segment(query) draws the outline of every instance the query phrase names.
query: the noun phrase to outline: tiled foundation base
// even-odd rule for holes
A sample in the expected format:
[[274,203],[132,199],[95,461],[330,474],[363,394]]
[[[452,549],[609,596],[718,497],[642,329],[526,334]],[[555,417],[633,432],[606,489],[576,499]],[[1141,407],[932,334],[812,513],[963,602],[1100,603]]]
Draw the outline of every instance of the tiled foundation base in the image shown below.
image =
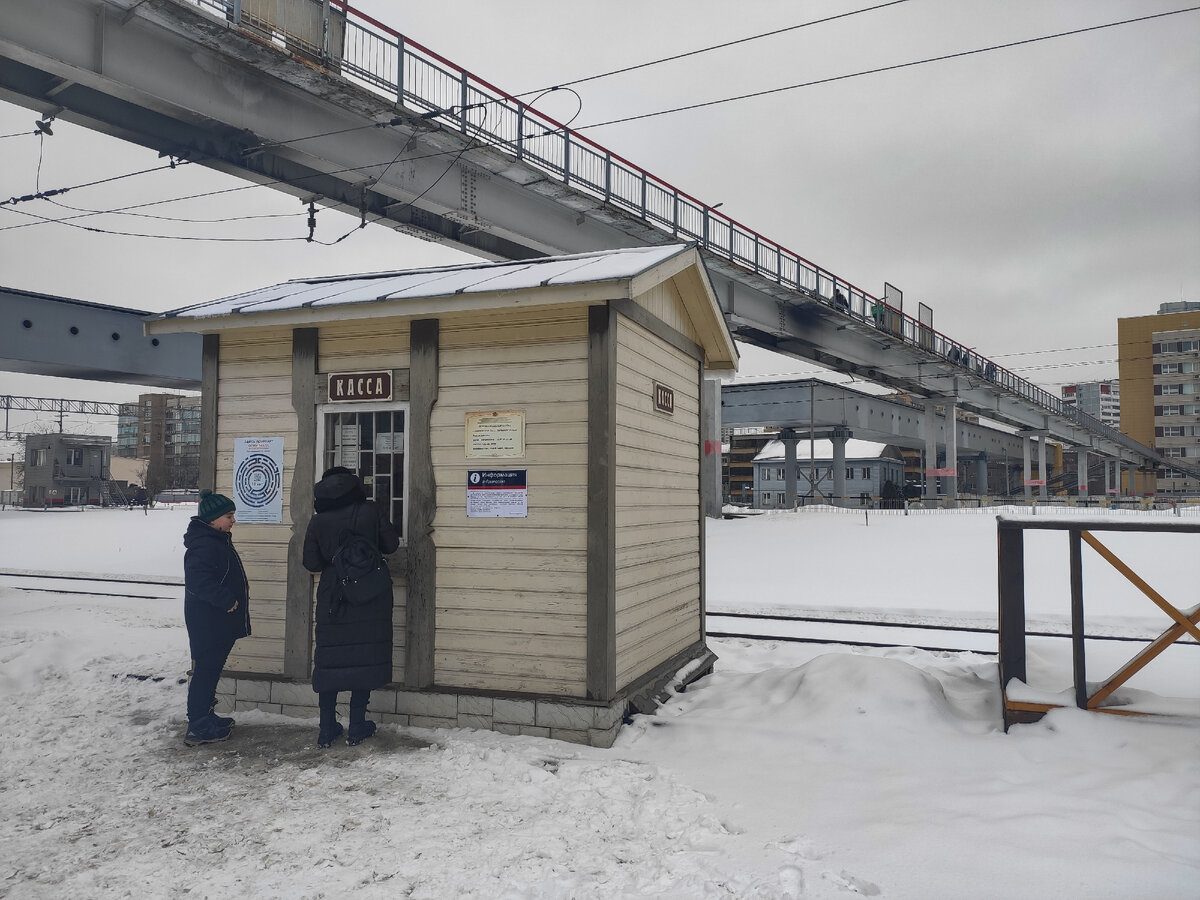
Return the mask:
[[[444,691],[414,691],[387,687],[372,692],[368,710],[374,720],[386,724],[430,728],[478,728],[506,734],[535,736],[606,748],[612,745],[628,711],[650,712],[669,687],[680,688],[710,671],[715,657],[705,647],[702,653],[689,653],[690,660],[679,657],[644,678],[635,693],[628,692],[608,704],[559,698],[508,698]],[[253,709],[302,718],[318,717],[317,698],[309,683],[269,676],[227,673],[218,684],[218,711],[224,713]],[[338,707],[343,721],[349,713],[345,702]],[[348,692],[339,697],[348,702]]]
[[[401,689],[383,688],[372,692],[368,710],[372,718],[384,724],[432,728],[478,728],[507,734],[536,736],[606,748],[611,746],[622,723],[628,704],[626,698],[606,705],[555,699],[505,699],[486,696],[440,692],[414,692]],[[221,679],[218,688],[218,712],[257,709],[295,717],[314,718],[318,716],[317,697],[309,683],[258,676],[230,675]],[[348,714],[347,703],[341,703],[339,713],[344,719]],[[348,701],[348,693],[339,697]]]

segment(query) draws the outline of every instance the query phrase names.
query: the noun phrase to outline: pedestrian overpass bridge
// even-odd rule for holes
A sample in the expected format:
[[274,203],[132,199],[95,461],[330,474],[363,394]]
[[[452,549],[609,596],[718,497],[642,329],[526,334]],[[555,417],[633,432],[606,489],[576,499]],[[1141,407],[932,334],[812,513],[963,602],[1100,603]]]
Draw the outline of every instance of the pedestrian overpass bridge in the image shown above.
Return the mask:
[[484,258],[508,259],[685,241],[699,245],[731,332],[741,341],[805,359],[949,408],[954,407],[1145,470],[1163,466],[1200,479],[1196,472],[1128,438],[904,312],[898,291],[879,298],[747,227],[339,0],[5,0],[5,27],[0,37],[0,98],[151,148],[173,160],[208,166],[402,232],[460,247]]

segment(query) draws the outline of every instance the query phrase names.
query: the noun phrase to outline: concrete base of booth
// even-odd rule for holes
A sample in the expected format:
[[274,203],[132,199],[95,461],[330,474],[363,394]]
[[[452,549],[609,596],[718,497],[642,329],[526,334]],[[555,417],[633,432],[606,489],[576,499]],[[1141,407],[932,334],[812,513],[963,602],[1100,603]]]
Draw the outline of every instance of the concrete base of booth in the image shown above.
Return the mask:
[[[717,657],[700,644],[654,670],[610,703],[556,697],[538,697],[458,692],[446,689],[413,691],[391,686],[372,691],[368,714],[382,724],[429,728],[475,728],[515,735],[528,735],[605,748],[611,747],[627,715],[652,711],[672,689],[681,689],[711,671]],[[218,684],[217,711],[223,713],[254,709],[301,718],[317,718],[317,697],[309,682],[270,676],[226,672]],[[348,716],[347,704],[339,704],[339,716],[344,722]]]

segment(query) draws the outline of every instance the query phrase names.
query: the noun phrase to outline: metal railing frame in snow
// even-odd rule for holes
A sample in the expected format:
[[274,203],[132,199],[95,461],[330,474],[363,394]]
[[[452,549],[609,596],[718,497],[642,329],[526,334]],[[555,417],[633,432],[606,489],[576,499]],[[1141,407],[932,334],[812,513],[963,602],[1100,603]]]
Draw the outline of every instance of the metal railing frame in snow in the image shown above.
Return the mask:
[[[1066,531],[1071,605],[1072,664],[1075,707],[1080,709],[1115,714],[1142,714],[1117,706],[1102,706],[1103,702],[1171,644],[1188,635],[1200,642],[1200,606],[1184,611],[1168,601],[1094,536],[1095,531],[1200,534],[1200,522],[1126,521],[1113,520],[1087,521],[1014,519],[1001,516],[997,519],[999,658],[1000,680],[1003,695],[1005,728],[1012,724],[1037,721],[1049,710],[1064,704],[1016,700],[1009,697],[1010,682],[1027,682],[1024,556],[1024,535],[1027,530]],[[1085,619],[1082,546],[1085,542],[1174,621],[1169,627],[1102,684],[1089,686],[1086,672],[1084,623]]]

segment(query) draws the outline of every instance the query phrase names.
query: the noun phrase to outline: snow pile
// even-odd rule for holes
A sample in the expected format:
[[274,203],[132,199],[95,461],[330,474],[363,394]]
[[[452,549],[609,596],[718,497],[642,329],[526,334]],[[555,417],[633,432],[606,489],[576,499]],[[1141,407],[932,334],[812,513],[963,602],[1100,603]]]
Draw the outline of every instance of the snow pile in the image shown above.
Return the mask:
[[[1144,721],[1059,710],[1038,724],[1001,732],[996,664],[985,656],[714,639],[718,669],[651,716],[637,716],[608,751],[486,732],[383,727],[377,738],[356,747],[315,748],[316,722],[241,712],[231,741],[190,750],[181,744],[187,656],[178,586],[146,590],[155,597],[106,598],[19,590],[0,578],[0,752],[6,776],[0,784],[0,897],[205,897],[315,898],[335,896],[441,898],[832,898],[1189,897],[1200,883],[1200,723],[1182,719]],[[941,572],[994,565],[995,525],[990,517],[945,516],[877,521],[848,516],[777,515],[710,523],[709,605],[727,608],[851,608],[876,614],[982,619],[994,614],[994,572],[976,571],[977,590],[965,591]],[[185,511],[96,511],[78,514],[0,513],[0,567],[63,570],[64,546],[81,570],[177,575]],[[863,557],[918,562],[932,544],[939,560],[912,580],[879,574]],[[1119,626],[1125,589],[1097,568],[1087,588]],[[1057,617],[1060,588],[1036,560],[1028,570],[1046,617]],[[1192,663],[1200,648],[1182,647],[1160,663],[1200,694]],[[1154,585],[1170,598],[1195,579],[1151,568]],[[1049,652],[1036,663],[1048,672],[1063,660]],[[1122,553],[1152,555],[1128,539]]]

